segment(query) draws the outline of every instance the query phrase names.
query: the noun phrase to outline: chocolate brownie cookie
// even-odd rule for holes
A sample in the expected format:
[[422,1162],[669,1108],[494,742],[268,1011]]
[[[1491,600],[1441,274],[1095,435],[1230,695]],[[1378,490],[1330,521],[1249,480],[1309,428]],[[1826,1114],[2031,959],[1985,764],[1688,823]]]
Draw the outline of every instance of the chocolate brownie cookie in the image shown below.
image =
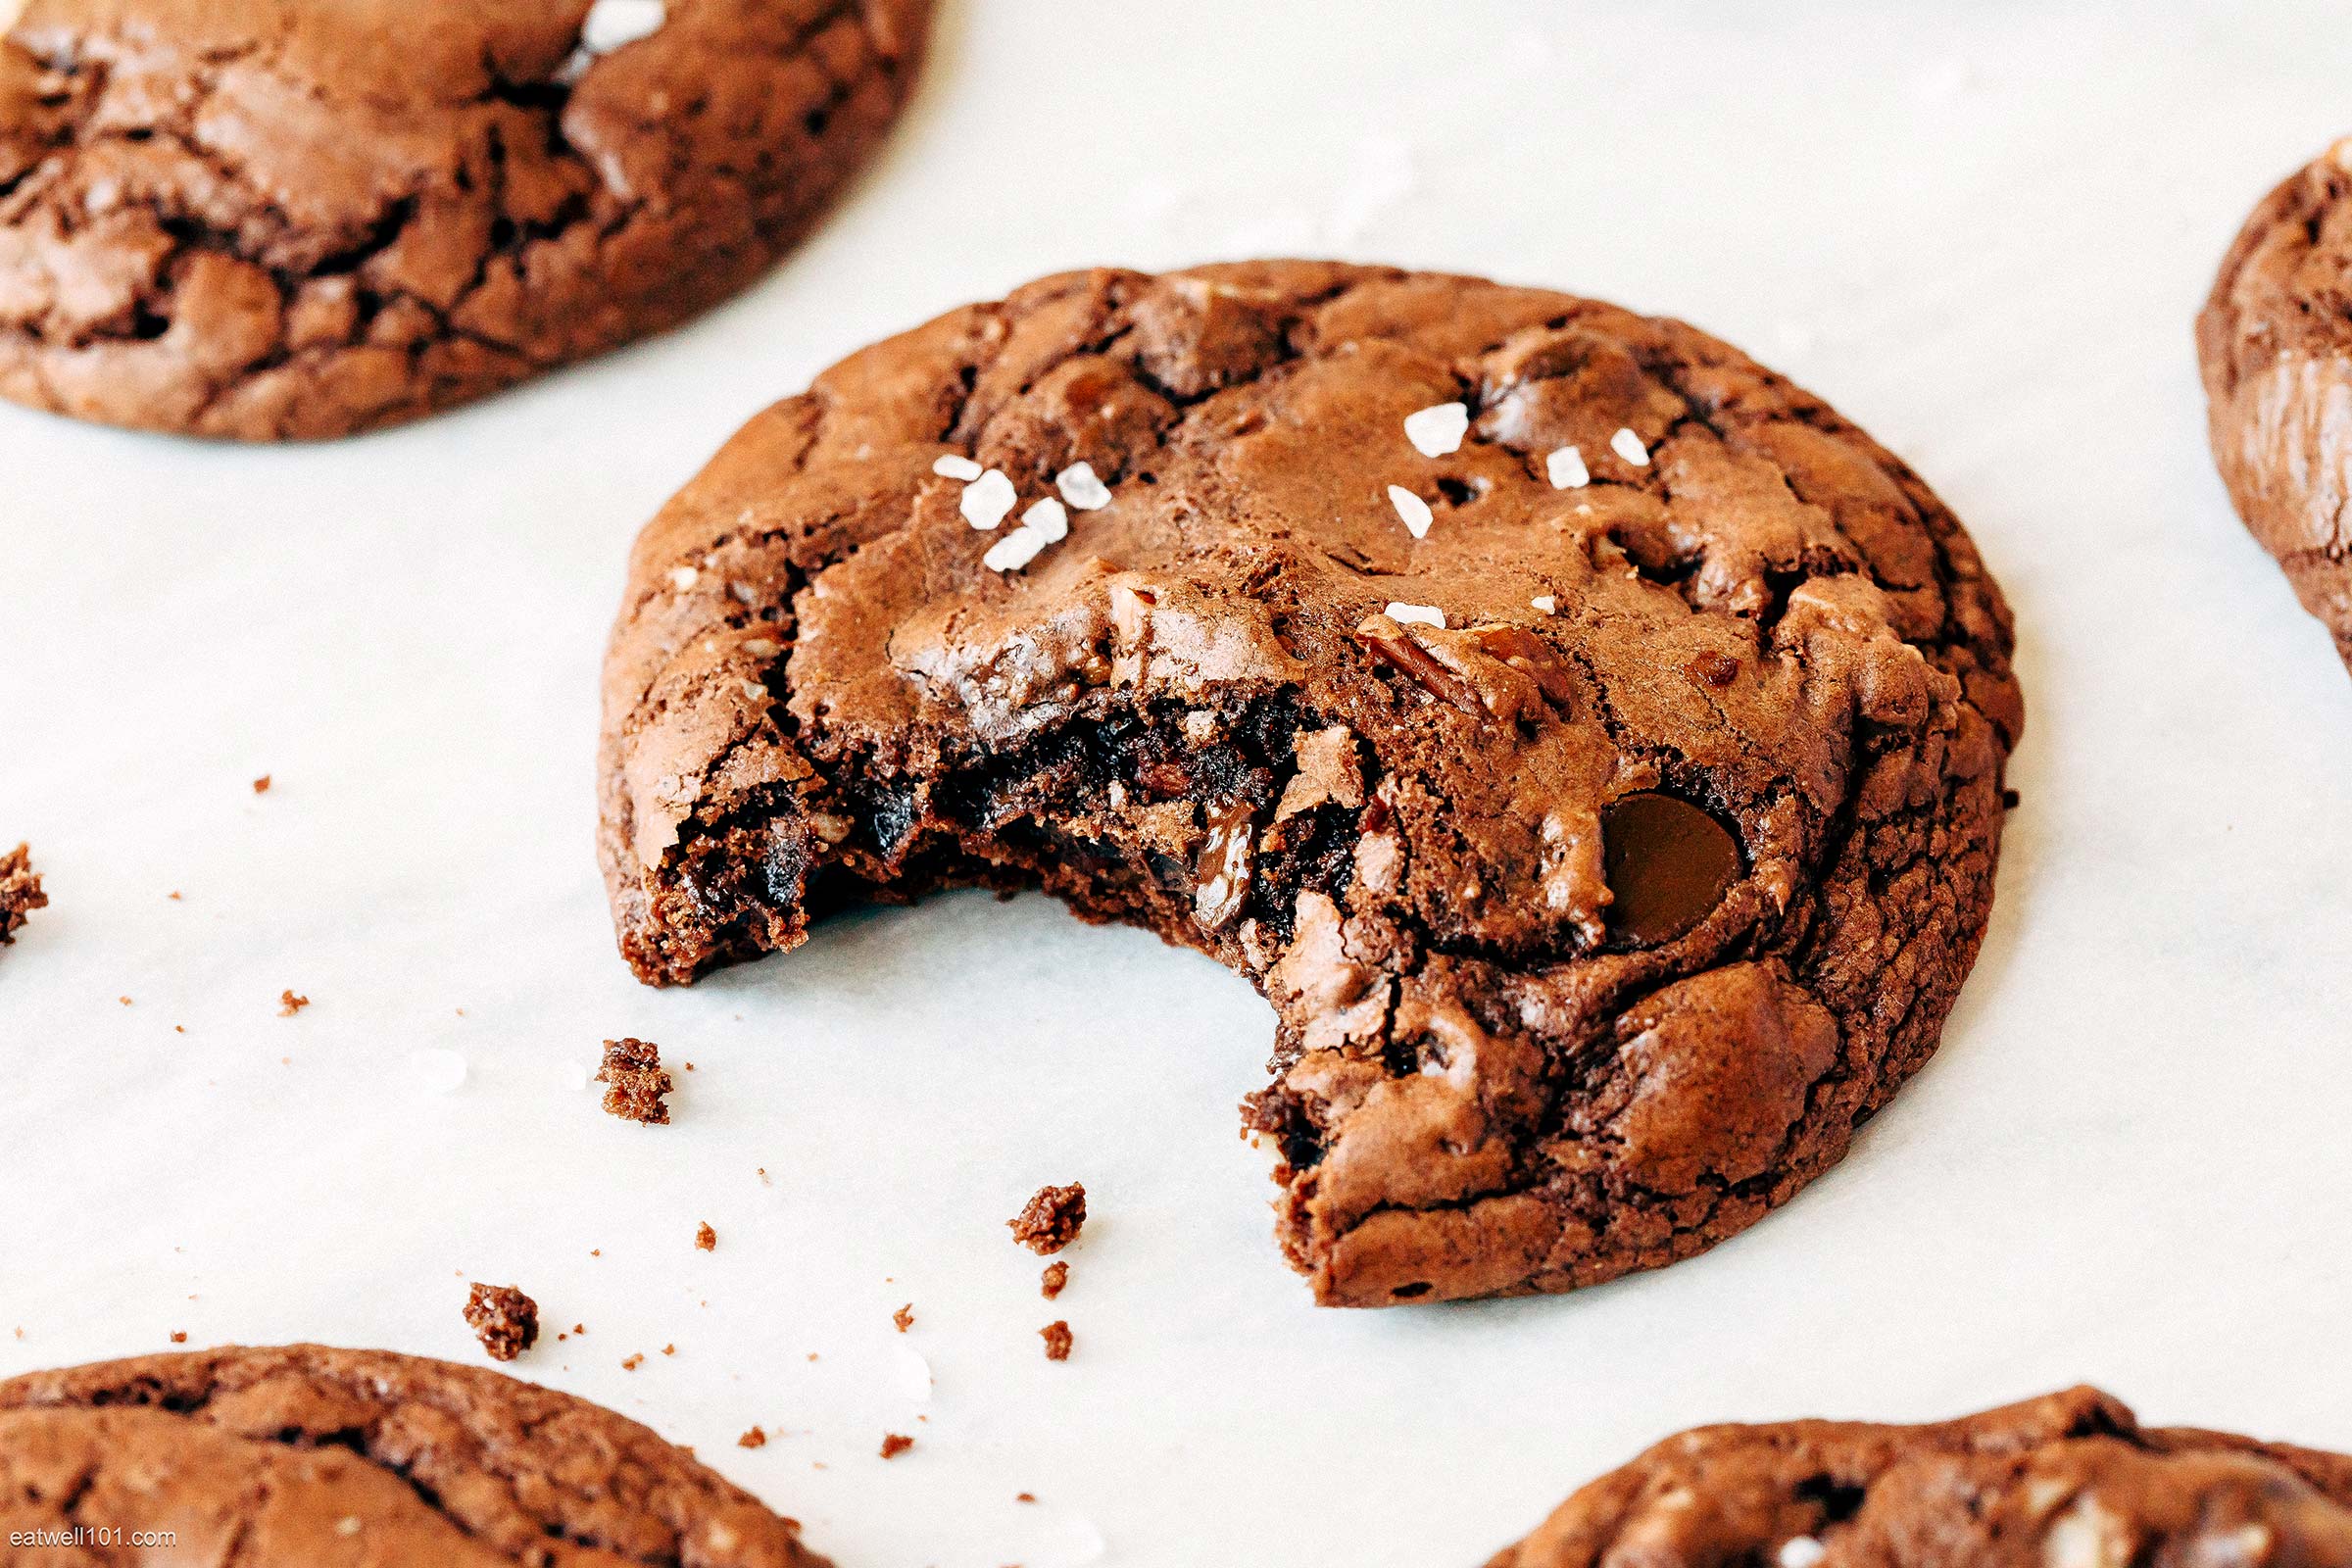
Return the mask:
[[952,884],[1045,887],[1091,919],[1132,922],[1218,957],[1261,988],[1277,1013],[1276,1078],[1247,1114],[1281,1149],[1280,1241],[1323,1302],[1354,1304],[1568,1289],[1683,1258],[1746,1226],[1823,1170],[1931,1051],[1984,928],[2020,707],[2007,611],[1962,528],[1912,472],[1816,399],[1692,327],[1552,292],[1370,268],[1283,263],[1054,276],[857,355],[753,421],[640,536],[606,669],[601,849],[623,954],[646,981],[668,984],[804,938],[810,920],[852,899],[905,900]]
[[416,417],[673,324],[749,283],[803,233],[870,151],[907,95],[931,0],[0,0],[0,20],[23,10],[0,43],[0,394],[55,412],[114,423],[250,440],[331,437]]
[[2343,415],[2352,394],[2352,138],[2348,138],[2274,189],[2254,212],[2227,255],[2197,324],[2198,352],[2207,394],[2211,445],[2222,475],[2245,526],[2284,568],[2303,606],[2329,628],[2342,659],[2352,666],[2352,427]]
[[2352,1458],[2192,1430],[2142,1429],[2123,1404],[2091,1389],[2078,1389],[1942,1425],[1904,1427],[1820,1421],[1702,1428],[1671,1439],[1572,1497],[1533,1535],[1492,1559],[1488,1568],[1595,1568],[1602,1563],[1687,1568],[1762,1564],[1792,1568],[2092,1568],[2168,1564],[2241,1567],[2352,1564]]
[[476,1568],[524,1563],[537,1568],[693,1564],[697,1568],[824,1568],[798,1541],[798,1528],[637,1423],[569,1396],[482,1370],[386,1352],[299,1347],[165,1354],[0,1381],[0,1535],[70,1530],[172,1533],[171,1562],[236,1562],[244,1568]]

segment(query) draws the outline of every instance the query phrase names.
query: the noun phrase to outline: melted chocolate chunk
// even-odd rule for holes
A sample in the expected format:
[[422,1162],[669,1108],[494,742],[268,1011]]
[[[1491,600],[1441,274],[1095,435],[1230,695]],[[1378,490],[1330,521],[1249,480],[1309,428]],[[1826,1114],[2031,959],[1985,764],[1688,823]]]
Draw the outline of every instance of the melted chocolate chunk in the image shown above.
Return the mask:
[[1667,794],[1644,791],[1614,802],[1603,811],[1604,872],[1613,897],[1608,913],[1611,932],[1633,946],[1652,946],[1677,939],[1701,922],[1742,873],[1740,842],[1706,810]]
[[1383,661],[1414,680],[1432,695],[1466,711],[1484,716],[1486,710],[1472,687],[1412,640],[1396,623],[1383,616],[1369,618],[1355,630],[1357,639]]
[[1239,915],[1247,900],[1253,872],[1254,813],[1248,802],[1238,802],[1212,817],[1207,837],[1195,870],[1199,879],[1194,913],[1202,930],[1220,932]]

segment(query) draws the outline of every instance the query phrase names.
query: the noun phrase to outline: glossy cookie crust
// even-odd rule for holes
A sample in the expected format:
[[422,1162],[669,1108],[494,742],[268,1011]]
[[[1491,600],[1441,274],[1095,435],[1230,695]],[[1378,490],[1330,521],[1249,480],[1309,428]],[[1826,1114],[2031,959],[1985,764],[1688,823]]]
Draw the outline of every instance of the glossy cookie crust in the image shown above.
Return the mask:
[[2004,808],[2003,767],[2022,721],[2007,611],[1960,525],[1906,467],[1814,398],[1692,327],[1552,292],[1370,268],[1266,262],[1153,277],[1112,270],[1054,276],[858,354],[754,420],[639,537],[606,669],[601,850],[623,955],[655,984],[799,943],[825,909],[958,884],[1045,887],[1088,918],[1134,923],[1214,956],[1258,985],[1276,1009],[1275,1083],[1250,1101],[1248,1123],[1281,1150],[1278,1237],[1322,1302],[1358,1304],[1568,1289],[1683,1258],[1748,1225],[1841,1156],[1855,1129],[1929,1054],[1984,932]]
[[0,42],[0,395],[87,420],[247,440],[335,437],[417,417],[674,324],[750,283],[809,227],[894,120],[912,80],[931,3],[924,0],[29,0]]

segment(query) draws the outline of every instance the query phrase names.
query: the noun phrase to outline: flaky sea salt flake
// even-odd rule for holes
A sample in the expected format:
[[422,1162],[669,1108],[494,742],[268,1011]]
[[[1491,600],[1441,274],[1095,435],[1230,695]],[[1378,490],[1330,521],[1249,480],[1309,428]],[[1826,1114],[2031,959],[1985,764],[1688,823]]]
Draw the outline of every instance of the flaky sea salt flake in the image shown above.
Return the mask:
[[1068,466],[1057,476],[1056,485],[1063,500],[1074,510],[1083,511],[1100,510],[1111,504],[1112,495],[1089,463],[1081,461]]
[[1017,502],[1017,494],[1011,481],[1002,470],[991,468],[967,485],[959,500],[959,513],[975,530],[992,531],[1000,525]]
[[1431,508],[1420,496],[1402,486],[1389,485],[1387,494],[1398,515],[1414,539],[1426,538],[1434,521]]
[[968,457],[951,453],[942,455],[936,459],[932,466],[932,471],[939,476],[967,483],[982,478],[984,471],[981,466]]
[[1391,601],[1386,608],[1386,612],[1390,618],[1401,624],[1417,623],[1444,630],[1446,623],[1443,611],[1435,607]]
[[580,43],[589,54],[605,54],[649,36],[661,29],[667,20],[665,0],[596,0],[587,13]]
[[1025,567],[1044,550],[1049,542],[1041,533],[1025,525],[1013,529],[998,540],[983,556],[983,564],[1000,572],[1010,572]]
[[1422,409],[1406,416],[1402,424],[1407,438],[1422,456],[1433,458],[1450,455],[1460,448],[1468,429],[1469,410],[1460,402],[1448,402]]
[[1578,446],[1571,445],[1554,450],[1546,458],[1546,471],[1553,489],[1583,488],[1590,483],[1591,474]]
[[1045,543],[1057,542],[1068,535],[1068,514],[1061,502],[1051,497],[1036,503],[1023,514],[1022,527],[1039,534]]
[[1630,427],[1620,427],[1611,438],[1611,449],[1625,462],[1636,466],[1647,466],[1650,462],[1649,452],[1639,436]]

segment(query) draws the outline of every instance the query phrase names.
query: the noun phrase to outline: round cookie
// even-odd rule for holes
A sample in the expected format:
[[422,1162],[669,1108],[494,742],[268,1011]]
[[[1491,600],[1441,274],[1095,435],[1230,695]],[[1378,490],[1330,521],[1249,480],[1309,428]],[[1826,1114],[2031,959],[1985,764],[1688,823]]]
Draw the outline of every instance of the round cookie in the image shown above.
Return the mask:
[[852,899],[905,900],[955,883],[1045,887],[1090,919],[1132,922],[1216,956],[1258,986],[1276,1008],[1275,1084],[1249,1102],[1248,1123],[1281,1150],[1278,1237],[1322,1302],[1354,1304],[1570,1289],[1689,1256],[1750,1224],[1842,1155],[1855,1128],[1927,1059],[1984,929],[2020,707],[2007,611],[1959,524],[1908,469],[1816,399],[1692,327],[1551,292],[1371,268],[1269,262],[1152,277],[1113,270],[1053,277],[856,355],[752,422],[640,535],[605,672],[601,850],[623,955],[655,984],[803,941],[809,919]]
[[0,45],[0,395],[63,414],[117,424],[252,440],[334,437],[417,417],[674,324],[751,282],[803,234],[879,139],[910,87],[931,0],[0,0],[0,20],[23,9]]
[[2345,417],[2352,401],[2352,137],[2280,183],[2257,208],[2231,245],[2197,322],[2197,348],[2207,394],[2211,447],[2236,510],[2255,538],[2280,562],[2304,607],[2328,626],[2344,661],[2352,666],[2352,422]]
[[1719,1568],[1733,1564],[1773,1564],[1783,1568],[2100,1568],[2122,1564],[2309,1565],[2352,1563],[2352,1458],[2193,1430],[2141,1429],[2126,1406],[2093,1389],[2082,1388],[1944,1424],[1908,1427],[1817,1421],[1703,1428],[1672,1438],[1575,1494],[1530,1537],[1492,1559],[1488,1568],[1587,1568],[1638,1562],[1648,1568]]
[[[0,1535],[81,1529],[171,1534],[170,1562],[236,1562],[243,1568],[621,1568],[624,1564],[710,1568],[825,1568],[789,1522],[639,1424],[575,1398],[477,1368],[386,1352],[301,1346],[166,1354],[29,1375],[0,1383]],[[40,1561],[100,1561],[51,1550]]]

